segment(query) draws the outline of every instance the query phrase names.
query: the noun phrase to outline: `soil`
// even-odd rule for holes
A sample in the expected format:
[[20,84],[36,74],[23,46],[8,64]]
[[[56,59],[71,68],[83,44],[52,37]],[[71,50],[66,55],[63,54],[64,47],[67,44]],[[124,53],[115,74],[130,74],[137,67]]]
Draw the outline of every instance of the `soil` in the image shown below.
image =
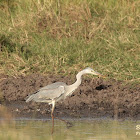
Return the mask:
[[[97,78],[91,78],[83,77],[82,83],[78,89],[69,97],[65,100],[56,104],[56,109],[55,107],[54,115],[58,117],[71,118],[76,118],[91,117],[89,118],[100,117],[119,118],[126,119],[124,118],[140,119],[140,86],[134,87],[128,85],[124,85],[123,82],[113,80],[109,80]],[[60,76],[52,75],[46,76],[39,74],[32,74],[25,77],[21,76],[17,78],[9,77],[4,75],[0,75],[0,87],[1,93],[3,97],[0,96],[0,106],[6,107],[8,111],[16,117],[23,117],[46,118],[50,118],[51,106],[46,103],[40,103],[32,102],[26,103],[25,98],[31,93],[35,92],[40,88],[49,84],[59,81],[64,82],[70,84],[74,83],[75,78],[69,76],[63,77],[65,76]]]

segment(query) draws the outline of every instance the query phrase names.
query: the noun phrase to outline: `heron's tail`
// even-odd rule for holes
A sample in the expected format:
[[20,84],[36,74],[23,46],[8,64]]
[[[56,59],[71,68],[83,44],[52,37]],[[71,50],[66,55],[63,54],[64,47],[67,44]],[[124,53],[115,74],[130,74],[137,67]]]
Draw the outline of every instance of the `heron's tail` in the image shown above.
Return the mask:
[[30,101],[34,100],[35,95],[38,91],[30,95],[25,98],[26,102],[30,102]]
[[34,99],[34,95],[30,95],[32,96],[27,96],[26,101],[27,102],[29,102],[33,100]]

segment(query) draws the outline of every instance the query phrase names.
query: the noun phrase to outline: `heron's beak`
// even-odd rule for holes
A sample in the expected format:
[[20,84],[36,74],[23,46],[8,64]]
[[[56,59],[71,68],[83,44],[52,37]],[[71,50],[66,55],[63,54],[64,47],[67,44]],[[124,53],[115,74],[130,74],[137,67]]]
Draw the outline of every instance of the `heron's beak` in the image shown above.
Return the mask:
[[107,77],[101,74],[100,74],[97,76],[104,78],[105,78]]
[[93,71],[94,75],[98,75],[99,77],[106,78],[105,76],[99,73],[94,71],[94,73]]

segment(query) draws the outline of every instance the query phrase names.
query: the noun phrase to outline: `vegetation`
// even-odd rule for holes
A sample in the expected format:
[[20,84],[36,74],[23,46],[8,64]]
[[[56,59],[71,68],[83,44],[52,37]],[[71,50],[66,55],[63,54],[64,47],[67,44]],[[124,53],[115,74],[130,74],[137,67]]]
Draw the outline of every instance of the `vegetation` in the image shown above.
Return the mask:
[[0,3],[0,73],[8,74],[13,76],[24,75],[37,72],[45,74],[63,74],[74,73],[88,66],[106,75],[108,75],[112,78],[129,82],[138,82],[140,73],[140,24],[140,0],[123,0],[119,1],[111,0],[73,0],[75,1],[67,0],[26,0],[1,0]]

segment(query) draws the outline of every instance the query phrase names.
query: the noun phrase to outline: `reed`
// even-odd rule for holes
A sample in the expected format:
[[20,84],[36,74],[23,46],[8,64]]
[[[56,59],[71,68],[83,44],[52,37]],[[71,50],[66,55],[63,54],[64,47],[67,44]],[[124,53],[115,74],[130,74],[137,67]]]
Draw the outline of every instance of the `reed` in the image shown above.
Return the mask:
[[140,29],[140,2],[137,0],[132,1],[124,0],[119,1],[109,0],[85,0],[87,1],[77,0],[72,1],[56,0],[52,1],[48,0],[12,0],[4,1],[4,0],[0,2],[0,72],[12,76],[24,75],[37,72],[45,74],[62,74],[64,75],[69,73],[73,74],[87,66],[89,66],[98,71],[112,78],[132,83],[139,83],[140,55]]

